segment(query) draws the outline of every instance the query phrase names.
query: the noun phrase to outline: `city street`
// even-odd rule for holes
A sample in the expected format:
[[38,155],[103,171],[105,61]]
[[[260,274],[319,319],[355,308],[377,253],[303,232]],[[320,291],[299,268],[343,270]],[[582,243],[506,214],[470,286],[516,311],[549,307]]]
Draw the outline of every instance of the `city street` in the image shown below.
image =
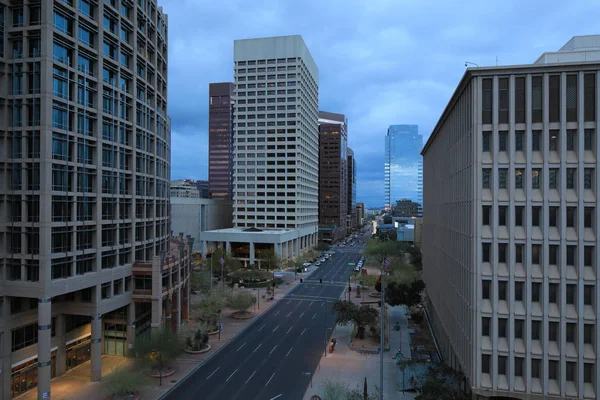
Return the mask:
[[354,266],[348,264],[358,262],[362,246],[335,248],[336,253],[305,280],[259,318],[245,331],[236,337],[219,352],[166,394],[162,399],[201,398],[205,400],[226,399],[230,400],[241,399],[302,399],[323,354],[335,323],[335,317],[331,310],[331,304],[341,296],[347,286],[347,280]]

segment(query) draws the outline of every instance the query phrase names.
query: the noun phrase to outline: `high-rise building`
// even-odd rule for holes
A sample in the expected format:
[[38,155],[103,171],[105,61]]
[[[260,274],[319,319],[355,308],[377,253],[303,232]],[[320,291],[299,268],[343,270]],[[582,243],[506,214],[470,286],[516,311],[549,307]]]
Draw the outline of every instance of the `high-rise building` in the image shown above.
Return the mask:
[[418,125],[391,125],[388,130],[385,140],[385,206],[386,210],[390,210],[397,200],[409,199],[417,203],[422,207],[423,201],[422,184],[422,158],[420,154],[423,146],[423,137],[418,132]]
[[225,244],[225,251],[233,253],[246,263],[254,264],[256,253],[268,248],[285,259],[299,254],[303,250],[317,243],[318,231],[318,173],[319,139],[318,116],[318,87],[319,71],[301,36],[300,35],[238,40],[234,42],[235,79],[234,134],[234,228],[204,233],[203,246],[207,249],[219,244]]
[[234,102],[233,87],[233,83],[229,82],[222,83],[209,83],[209,171],[208,175],[209,179],[209,197],[215,199],[224,199],[229,200],[233,198],[233,106]]
[[[50,379],[91,358],[91,380],[101,379],[101,354],[124,354],[139,333],[150,326],[159,326],[160,316],[153,314],[153,302],[133,303],[138,283],[135,266],[158,264],[172,252],[169,216],[170,132],[167,114],[167,17],[155,1],[110,1],[0,1],[0,185],[0,399],[9,399],[37,386],[38,398],[50,398]],[[184,268],[168,289],[177,296],[189,269]],[[152,279],[144,276],[142,284],[151,287]]]
[[471,68],[466,71],[423,150],[424,164],[423,274],[429,298],[429,311],[436,336],[446,362],[463,372],[476,398],[553,399],[597,399],[600,386],[600,353],[598,257],[599,198],[600,192],[598,121],[599,112],[600,36],[573,37],[559,52],[546,53],[533,64],[501,67]]
[[357,226],[359,226],[359,227],[364,223],[365,213],[365,207],[364,203],[360,202],[357,202],[357,207],[356,205],[357,213],[356,211],[357,216],[356,220],[357,222]]
[[208,180],[196,180],[195,184],[199,192],[200,199],[201,198],[207,199],[210,198],[210,185]]
[[349,148],[347,149],[348,171],[348,181],[347,185],[348,189],[347,212],[347,229],[350,230],[356,228],[356,194],[357,190],[356,169],[356,162],[353,150]]
[[319,145],[320,149],[319,158],[319,241],[334,242],[345,237],[347,228],[348,200],[348,163],[347,144],[348,138],[346,117],[342,114],[319,111]]
[[396,204],[392,206],[392,215],[396,217],[418,217],[422,212],[421,208],[421,204],[415,202],[409,199],[396,200]]

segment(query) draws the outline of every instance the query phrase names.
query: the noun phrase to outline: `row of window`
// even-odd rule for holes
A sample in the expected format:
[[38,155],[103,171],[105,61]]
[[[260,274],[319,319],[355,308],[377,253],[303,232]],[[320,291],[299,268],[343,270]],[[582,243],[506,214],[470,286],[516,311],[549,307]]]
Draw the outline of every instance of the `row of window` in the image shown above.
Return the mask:
[[[566,189],[577,189],[579,180],[578,172],[578,168],[565,168],[565,185]],[[548,189],[559,189],[561,170],[560,168],[548,168]],[[583,189],[590,190],[594,189],[594,182],[595,168],[584,168],[582,181]],[[526,169],[516,167],[514,170],[514,189],[524,189],[524,185],[527,180],[525,176]],[[498,189],[508,189],[510,185],[509,174],[509,168],[498,168]],[[531,168],[531,175],[529,179],[532,189],[540,189],[542,184],[542,168]],[[482,189],[492,189],[492,168],[482,168]]]
[[[580,286],[582,286],[584,306],[595,306],[595,296],[596,286],[593,284],[585,284]],[[577,296],[578,284],[566,284],[565,304],[570,305],[577,306]],[[509,282],[504,280],[498,280],[497,283],[496,293],[498,301],[508,301],[509,291]],[[548,302],[558,304],[560,296],[560,283],[547,283],[548,297]],[[522,281],[514,281],[514,302],[523,302],[525,297],[526,289],[526,282]],[[539,282],[532,282],[530,297],[532,302],[541,303],[543,299],[542,294],[543,283]],[[492,289],[493,281],[485,279],[482,282],[482,300],[493,300]]]
[[[497,138],[497,147],[492,146],[492,137],[493,135],[491,131],[484,131],[482,134],[482,152],[489,152],[493,151],[502,152],[509,152],[509,131],[499,131]],[[576,129],[567,129],[564,138],[567,151],[578,151],[577,144],[579,139],[579,131]],[[561,139],[561,130],[550,129],[547,138],[548,139],[549,151],[553,151],[558,152]],[[595,143],[595,129],[585,129],[583,136],[583,145],[585,151],[595,151],[594,147]],[[514,131],[514,150],[517,152],[526,152],[526,142],[525,131]],[[537,152],[543,151],[542,144],[543,130],[534,130],[531,132],[532,138],[532,151]]]
[[[559,227],[561,219],[560,216],[560,207],[551,205],[548,209],[548,219],[549,227]],[[566,215],[566,227],[577,228],[578,207],[566,207],[565,211]],[[532,226],[541,228],[543,219],[542,206],[534,206],[529,209],[532,217]],[[510,226],[509,215],[509,206],[499,205],[498,208],[498,226]],[[584,228],[594,228],[595,207],[584,207],[583,212],[584,224]],[[525,206],[514,206],[514,226],[525,226]],[[492,225],[493,219],[492,206],[488,205],[482,205],[482,226],[488,226]]]
[[290,63],[294,63],[298,60],[295,58],[281,58],[277,59],[258,60],[240,61],[236,62],[237,67],[243,66],[266,65],[283,64]]

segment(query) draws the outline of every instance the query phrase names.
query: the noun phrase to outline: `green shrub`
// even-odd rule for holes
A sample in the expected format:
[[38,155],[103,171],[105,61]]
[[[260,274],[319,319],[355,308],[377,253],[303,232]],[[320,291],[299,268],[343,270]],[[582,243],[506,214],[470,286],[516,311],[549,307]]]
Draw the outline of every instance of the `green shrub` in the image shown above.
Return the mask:
[[122,396],[124,397],[133,394],[149,383],[150,380],[145,371],[139,369],[131,370],[126,370],[121,366],[117,366],[112,371],[112,372],[103,378],[102,387],[107,394],[115,396]]
[[204,350],[208,344],[209,336],[207,332],[199,328],[190,336],[186,337],[186,345],[189,350],[196,351]]

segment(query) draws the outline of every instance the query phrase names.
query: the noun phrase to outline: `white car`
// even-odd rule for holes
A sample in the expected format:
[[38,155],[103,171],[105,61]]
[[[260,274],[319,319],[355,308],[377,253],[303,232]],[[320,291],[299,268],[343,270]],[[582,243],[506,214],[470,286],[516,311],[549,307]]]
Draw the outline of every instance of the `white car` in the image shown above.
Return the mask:
[[318,261],[313,265],[318,266],[322,265],[321,264],[321,263],[322,262]]

